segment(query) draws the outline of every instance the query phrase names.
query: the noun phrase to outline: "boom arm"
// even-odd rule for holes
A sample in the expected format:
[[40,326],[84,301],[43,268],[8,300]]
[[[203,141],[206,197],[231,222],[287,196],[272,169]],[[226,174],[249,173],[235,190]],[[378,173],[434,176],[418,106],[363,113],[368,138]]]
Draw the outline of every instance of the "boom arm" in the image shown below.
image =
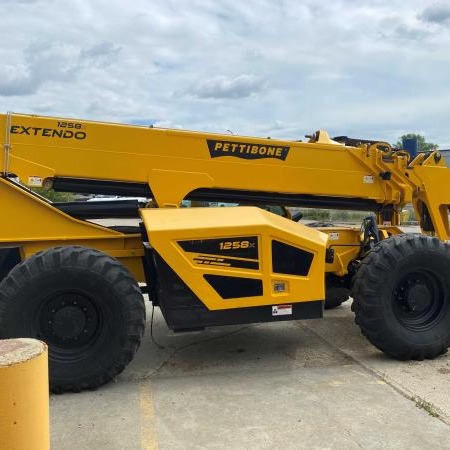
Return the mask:
[[439,153],[421,154],[409,164],[406,152],[392,152],[388,145],[366,143],[353,147],[331,140],[325,132],[317,132],[307,143],[248,137],[244,137],[124,125],[15,114],[0,116],[0,125],[3,154],[0,164],[0,172],[4,175],[15,175],[30,186],[44,185],[67,191],[116,193],[129,192],[133,195],[151,195],[159,207],[177,207],[184,198],[200,199],[208,197],[272,202],[303,206],[368,210],[378,211],[380,223],[388,221],[395,226],[395,215],[406,203],[413,202],[424,230],[435,234],[444,240],[450,239],[447,211],[450,203],[450,191],[445,187],[450,174]]

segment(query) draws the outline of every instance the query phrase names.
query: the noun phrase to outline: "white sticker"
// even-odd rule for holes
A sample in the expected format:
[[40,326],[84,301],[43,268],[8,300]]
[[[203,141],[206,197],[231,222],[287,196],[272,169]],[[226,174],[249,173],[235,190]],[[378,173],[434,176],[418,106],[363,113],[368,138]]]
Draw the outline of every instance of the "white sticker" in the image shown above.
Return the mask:
[[337,232],[332,232],[328,234],[329,238],[329,240],[339,240],[339,233]]
[[383,221],[383,226],[390,226],[392,225],[391,221]]
[[292,315],[292,305],[275,305],[277,306],[272,306],[272,316],[291,315]]
[[42,187],[43,180],[41,177],[31,176],[28,179],[28,186],[33,187]]
[[374,182],[374,176],[370,175],[367,175],[363,177],[363,183],[366,184],[373,184]]

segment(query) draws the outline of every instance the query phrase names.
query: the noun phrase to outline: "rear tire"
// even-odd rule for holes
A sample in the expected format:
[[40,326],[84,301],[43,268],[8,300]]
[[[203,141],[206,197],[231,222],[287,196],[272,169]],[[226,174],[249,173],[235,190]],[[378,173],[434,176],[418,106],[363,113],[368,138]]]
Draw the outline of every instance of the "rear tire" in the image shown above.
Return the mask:
[[117,376],[132,359],[140,344],[145,325],[145,308],[142,294],[138,285],[124,266],[113,258],[99,251],[80,247],[57,247],[35,254],[14,268],[0,284],[0,338],[30,337],[42,340],[49,345],[50,388],[54,392],[77,391],[96,388]]
[[350,291],[349,287],[350,283],[349,276],[343,277],[339,277],[333,274],[327,273],[325,279],[325,296],[324,309],[328,310],[336,308],[349,299]]
[[354,301],[353,308],[356,322],[370,342],[385,353],[399,360],[421,360],[435,357],[446,352],[450,344],[450,247],[438,239],[420,235],[407,234],[392,237],[377,244],[363,260],[354,278],[352,294]]
[[331,286],[333,287],[326,287],[326,295],[324,305],[324,309],[328,310],[336,308],[349,299],[349,289],[342,287],[337,287]]

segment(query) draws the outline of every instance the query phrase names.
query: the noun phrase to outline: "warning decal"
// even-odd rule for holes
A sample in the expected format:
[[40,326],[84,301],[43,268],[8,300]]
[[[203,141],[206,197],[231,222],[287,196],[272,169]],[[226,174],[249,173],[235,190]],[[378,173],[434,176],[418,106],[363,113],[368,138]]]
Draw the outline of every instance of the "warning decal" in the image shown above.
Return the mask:
[[272,306],[272,316],[292,315],[292,305],[274,305],[276,306]]

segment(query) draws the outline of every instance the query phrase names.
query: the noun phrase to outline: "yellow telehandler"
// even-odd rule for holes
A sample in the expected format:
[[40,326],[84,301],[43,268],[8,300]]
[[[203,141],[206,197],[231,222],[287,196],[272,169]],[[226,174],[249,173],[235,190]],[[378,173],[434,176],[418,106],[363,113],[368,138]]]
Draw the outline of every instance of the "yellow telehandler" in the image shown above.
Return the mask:
[[[140,343],[145,324],[144,292],[160,308],[170,330],[181,331],[220,325],[322,318],[325,298],[334,307],[352,295],[356,322],[370,342],[387,354],[401,360],[432,358],[447,351],[450,341],[450,259],[449,236],[450,172],[439,152],[422,153],[411,159],[408,153],[381,142],[342,137],[331,139],[325,131],[317,131],[304,142],[226,135],[8,113],[0,115],[0,211],[0,338],[35,337],[49,344],[51,390],[58,392],[92,389],[114,378],[130,362]],[[188,200],[338,209],[372,211],[358,228],[335,227],[313,228],[254,206],[180,208],[181,203]],[[136,199],[92,202],[50,202],[29,188],[50,188],[56,191],[152,199],[144,204]],[[409,203],[413,204],[422,233],[404,234],[399,227],[402,208]],[[91,220],[124,217],[139,218],[139,227],[107,227]]]

